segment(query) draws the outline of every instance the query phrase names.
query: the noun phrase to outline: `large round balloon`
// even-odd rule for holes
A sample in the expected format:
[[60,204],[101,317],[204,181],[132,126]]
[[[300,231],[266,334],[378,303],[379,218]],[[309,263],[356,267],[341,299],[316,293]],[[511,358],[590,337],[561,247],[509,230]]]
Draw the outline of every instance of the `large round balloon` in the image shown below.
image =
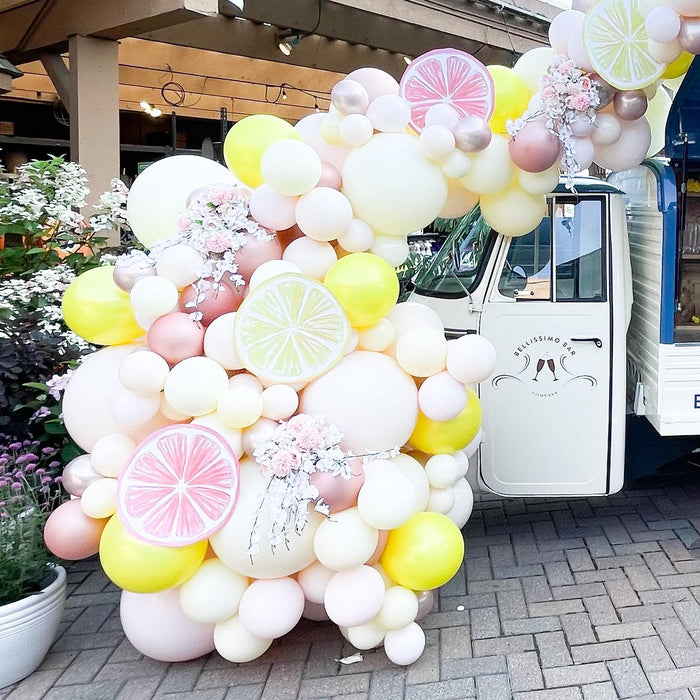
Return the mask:
[[166,662],[177,662],[191,660],[209,653],[214,650],[214,625],[193,621],[184,614],[179,602],[179,589],[173,588],[161,592],[145,594],[122,591],[120,603],[120,616],[123,630],[130,643],[141,653],[153,659]]
[[530,232],[539,224],[546,212],[546,199],[544,195],[531,195],[516,184],[514,184],[500,192],[482,195],[480,202],[482,215],[491,227],[506,236],[520,236]]
[[382,566],[393,581],[415,591],[434,589],[449,581],[461,565],[464,553],[464,542],[461,532],[453,522],[443,514],[431,512],[422,512],[412,516],[400,527],[391,531],[381,561]]
[[300,406],[302,411],[311,415],[323,415],[328,423],[337,426],[344,436],[343,445],[356,453],[400,447],[407,441],[413,431],[418,414],[416,386],[412,378],[402,371],[392,358],[377,352],[358,351],[347,356],[328,372],[308,385],[302,395]]
[[108,520],[88,517],[83,511],[79,499],[72,499],[58,506],[51,514],[45,523],[44,532],[44,538],[47,548],[57,557],[67,560],[77,560],[89,557],[97,553],[101,535]]
[[[287,542],[274,547],[270,543],[274,514],[272,510],[259,510],[262,496],[270,480],[262,476],[260,466],[252,460],[244,460],[241,464],[240,497],[229,521],[210,538],[211,546],[221,561],[231,569],[243,575],[258,578],[277,578],[291,575],[311,564],[316,558],[313,549],[314,535],[323,517],[315,512],[310,512],[308,522],[300,534],[291,533]],[[249,554],[249,549],[253,543],[251,539],[255,522],[260,536],[259,551],[253,555]]]
[[292,125],[280,118],[271,115],[258,114],[245,117],[236,123],[229,131],[224,142],[224,157],[227,165],[240,180],[250,187],[259,187],[264,181],[261,169],[261,163],[263,155],[270,146],[284,139],[301,139],[299,134]]
[[156,241],[169,239],[178,229],[177,219],[185,210],[188,197],[193,190],[217,184],[235,185],[239,182],[228,169],[212,160],[200,156],[188,155],[177,155],[162,159],[152,164],[137,177],[129,192],[127,203],[127,219],[136,237],[147,248],[152,246]]
[[406,134],[394,133],[377,134],[365,145],[352,151],[347,157],[343,166],[343,191],[352,205],[355,216],[363,220],[378,233],[387,235],[404,236],[425,226],[434,220],[444,206],[447,196],[447,184],[439,166],[421,154],[417,139]]
[[619,140],[609,145],[603,145],[597,144],[595,148],[595,161],[599,166],[611,170],[628,170],[640,164],[646,155],[651,144],[651,131],[649,123],[645,116],[637,120],[624,123]]
[[119,372],[122,361],[139,346],[127,345],[104,348],[86,357],[72,375],[63,396],[62,408],[65,427],[72,439],[86,452],[90,452],[98,439],[112,433],[124,433],[138,443],[152,432],[173,422],[160,413],[146,423],[139,425],[127,425],[118,421],[113,414],[111,408],[113,400],[124,390],[119,377]]
[[144,335],[144,331],[137,323],[132,310],[129,295],[117,286],[113,278],[113,266],[101,266],[87,271],[78,276],[68,287],[63,296],[62,309],[64,320],[71,330],[89,342],[101,345],[116,345],[130,342]]
[[486,67],[493,79],[495,87],[495,108],[489,123],[495,134],[506,134],[506,123],[509,119],[514,120],[520,117],[527,108],[531,95],[531,91],[527,82],[513,69],[498,65],[494,65]]

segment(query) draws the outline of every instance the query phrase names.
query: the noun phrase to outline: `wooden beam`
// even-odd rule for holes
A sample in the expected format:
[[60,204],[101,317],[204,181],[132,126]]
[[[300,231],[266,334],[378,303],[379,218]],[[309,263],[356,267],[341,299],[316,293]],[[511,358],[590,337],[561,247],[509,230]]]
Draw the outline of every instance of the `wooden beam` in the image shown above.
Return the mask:
[[[218,0],[118,0],[57,0],[43,18],[40,24],[34,25],[43,5],[36,2],[10,8],[0,12],[0,51],[20,63],[36,58],[39,52],[50,48],[66,51],[68,37],[76,34],[111,39],[119,39],[187,21],[202,15],[216,15],[218,11]],[[21,51],[17,50],[22,39],[29,31],[31,35]]]
[[70,74],[69,70],[60,54],[56,52],[45,52],[41,54],[41,62],[66,109],[70,112],[72,100],[71,95],[71,91]]

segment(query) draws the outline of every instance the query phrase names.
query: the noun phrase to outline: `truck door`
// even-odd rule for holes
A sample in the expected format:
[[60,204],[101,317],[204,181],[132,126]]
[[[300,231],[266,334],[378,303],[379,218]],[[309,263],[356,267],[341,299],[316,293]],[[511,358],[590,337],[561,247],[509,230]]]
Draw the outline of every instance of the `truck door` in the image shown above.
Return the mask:
[[[574,495],[601,494],[609,491],[613,406],[620,406],[619,395],[613,402],[613,384],[618,395],[622,391],[622,417],[624,421],[624,364],[621,382],[613,381],[613,290],[606,196],[565,196],[550,199],[548,214],[535,231],[519,238],[503,239],[480,318],[480,332],[498,348],[498,365],[493,375],[481,385],[485,441],[482,446],[480,466],[482,482],[490,489],[503,495]],[[624,331],[617,340],[624,351]]]

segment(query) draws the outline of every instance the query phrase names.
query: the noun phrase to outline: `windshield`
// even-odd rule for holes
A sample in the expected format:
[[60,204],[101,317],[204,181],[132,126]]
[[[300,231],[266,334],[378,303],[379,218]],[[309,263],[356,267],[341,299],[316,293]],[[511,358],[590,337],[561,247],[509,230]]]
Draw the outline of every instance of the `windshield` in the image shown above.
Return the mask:
[[438,252],[429,263],[420,269],[414,280],[415,291],[424,296],[447,297],[463,297],[478,283],[485,258],[485,252],[491,247],[493,238],[490,227],[481,215],[478,205],[459,222],[448,236]]

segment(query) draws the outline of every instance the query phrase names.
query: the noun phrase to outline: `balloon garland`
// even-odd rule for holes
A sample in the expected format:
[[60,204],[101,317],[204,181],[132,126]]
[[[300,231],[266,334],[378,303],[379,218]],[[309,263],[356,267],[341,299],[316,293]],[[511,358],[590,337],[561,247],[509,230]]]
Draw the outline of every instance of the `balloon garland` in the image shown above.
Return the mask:
[[460,530],[471,514],[473,496],[464,475],[480,441],[481,407],[473,387],[494,371],[495,348],[478,334],[447,341],[439,317],[427,307],[398,300],[397,266],[408,256],[407,236],[439,216],[460,217],[479,203],[486,221],[506,236],[522,235],[537,225],[561,171],[569,177],[594,162],[611,169],[628,169],[658,148],[670,100],[660,85],[683,74],[700,45],[699,0],[669,0],[662,6],[642,0],[578,0],[551,23],[550,45],[525,53],[512,68],[484,66],[470,54],[441,48],[414,59],[399,82],[376,68],[356,69],[332,89],[330,112],[307,116],[294,126],[269,115],[252,115],[234,125],[223,144],[227,168],[201,157],[177,155],[155,163],[137,178],[128,197],[128,220],[143,248],[78,277],[65,292],[63,307],[66,323],[87,341],[106,346],[89,356],[72,376],[62,403],[66,429],[86,453],[64,467],[64,487],[75,498],[59,507],[46,522],[45,540],[55,555],[72,560],[98,553],[107,576],[123,589],[120,612],[125,634],[137,649],[155,659],[178,662],[216,650],[232,662],[252,661],[304,617],[333,620],[357,649],[383,646],[392,662],[409,665],[422,654],[426,638],[417,622],[433,608],[433,590],[447,582],[461,566],[464,544]]

